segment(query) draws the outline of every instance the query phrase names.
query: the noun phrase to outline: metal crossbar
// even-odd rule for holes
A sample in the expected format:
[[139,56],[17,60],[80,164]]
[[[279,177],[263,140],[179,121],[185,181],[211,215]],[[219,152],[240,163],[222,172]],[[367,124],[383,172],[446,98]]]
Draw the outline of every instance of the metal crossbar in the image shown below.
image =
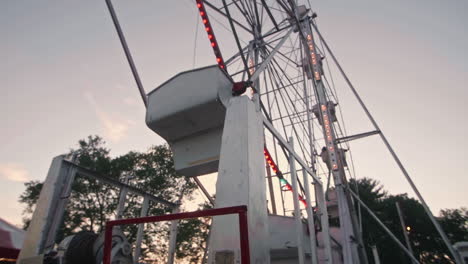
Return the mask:
[[198,211],[179,213],[156,216],[152,216],[136,218],[123,219],[108,221],[106,222],[105,231],[104,254],[103,264],[111,264],[112,233],[113,227],[122,225],[137,224],[166,221],[186,219],[213,216],[233,214],[238,214],[239,218],[240,238],[241,260],[241,264],[250,264],[250,255],[248,233],[247,210],[247,206],[238,206],[221,208]]

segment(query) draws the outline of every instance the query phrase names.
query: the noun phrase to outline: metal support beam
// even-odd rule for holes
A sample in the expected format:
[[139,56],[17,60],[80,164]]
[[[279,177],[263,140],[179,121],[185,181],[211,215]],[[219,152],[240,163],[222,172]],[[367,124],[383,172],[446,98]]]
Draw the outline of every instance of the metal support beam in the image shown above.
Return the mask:
[[[291,174],[292,185],[293,193],[294,215],[295,223],[295,228],[297,241],[298,259],[298,264],[304,264],[304,260],[305,256],[304,254],[303,239],[303,231],[301,218],[301,214],[299,202],[298,183],[296,172],[295,163],[295,159],[293,155],[289,155],[289,163]],[[293,137],[289,137],[289,142],[292,147],[294,146]]]
[[277,215],[277,210],[276,206],[275,197],[273,186],[272,176],[271,173],[271,169],[269,165],[267,164],[266,163],[267,180],[269,189],[270,197],[272,208],[272,213],[275,215]]
[[[125,203],[127,196],[128,190],[129,189],[125,186],[120,189],[119,200],[116,212],[116,219],[120,219],[122,218],[125,207]],[[125,176],[124,183],[127,184],[128,184],[130,177],[131,177],[129,173]]]
[[[312,84],[314,85],[316,99],[319,105],[319,109],[320,117],[323,121],[322,130],[330,164],[330,169],[334,179],[335,185],[335,190],[337,198],[340,227],[342,234],[343,259],[345,264],[363,263],[367,263],[367,257],[364,252],[359,254],[357,245],[355,244],[356,236],[355,228],[353,221],[352,203],[350,203],[349,195],[345,193],[346,183],[346,176],[343,167],[343,162],[339,160],[338,147],[335,141],[336,137],[336,133],[331,116],[331,111],[328,106],[328,101],[324,84],[322,80],[322,71],[320,61],[320,56],[317,52],[316,45],[312,32],[307,19],[302,22],[297,24],[300,31],[301,41],[306,52],[307,61],[309,65],[308,71],[310,76],[313,76]],[[360,241],[359,237],[357,240]]]
[[234,25],[234,22],[231,16],[225,0],[222,0],[229,22],[236,44],[240,53],[241,58],[244,65],[244,69],[245,69],[247,74],[250,80],[251,75],[248,69],[249,69],[249,67],[246,59],[245,56],[242,51],[243,51],[243,48],[241,47],[240,40],[237,33],[236,29]]
[[203,3],[211,8],[215,11],[224,16],[230,20],[234,21],[232,22],[234,23],[246,31],[252,34],[253,34],[253,32],[242,24],[236,20],[229,16],[225,13],[223,12],[215,6],[209,2],[205,0],[203,0]]
[[[141,253],[141,246],[143,239],[143,233],[145,226],[144,222],[138,225],[137,235],[136,238],[134,254],[134,263],[138,263]],[[147,196],[145,196],[143,202],[142,207],[140,211],[140,217],[144,217],[147,216],[148,211],[149,207],[149,200]]]
[[377,248],[375,245],[372,245],[371,247],[374,259],[374,263],[376,264],[380,264],[380,260]]
[[313,212],[312,207],[312,202],[310,193],[309,180],[307,176],[307,172],[303,169],[302,168],[303,178],[303,184],[305,188],[306,205],[307,219],[308,226],[310,235],[311,256],[312,264],[318,264],[317,246],[317,242],[315,229],[315,225]]
[[99,174],[91,170],[81,166],[69,161],[64,160],[63,163],[71,165],[77,168],[77,175],[81,176],[93,178],[117,187],[120,188],[127,187],[129,192],[142,196],[147,196],[152,201],[163,204],[167,206],[174,207],[176,206],[176,204],[159,197],[153,195],[145,192],[132,186],[123,183],[119,181]]
[[[173,264],[175,259],[176,247],[178,228],[179,220],[172,220],[171,223],[170,229],[169,246],[168,259],[167,264]],[[186,188],[181,188],[179,196],[177,202],[177,207],[173,208],[172,214],[176,214],[180,212],[180,207],[183,197],[185,189]]]
[[347,142],[358,139],[365,137],[366,137],[381,133],[379,132],[381,131],[376,130],[374,131],[373,131],[362,133],[357,134],[349,136],[339,138],[335,139],[336,144]]
[[282,39],[275,47],[270,53],[268,57],[264,60],[258,69],[256,69],[252,76],[249,79],[249,81],[255,82],[260,75],[266,68],[270,63],[270,62],[275,55],[278,51],[283,45],[288,38],[291,33],[293,32],[293,28],[291,28],[285,35]]
[[322,237],[324,245],[325,255],[326,258],[324,263],[328,264],[332,264],[333,263],[331,246],[331,242],[329,228],[329,220],[327,208],[325,199],[325,195],[323,190],[323,186],[319,185],[314,185],[316,194],[317,202],[319,208],[319,212],[322,232]]
[[[176,243],[178,230],[178,226],[179,220],[172,220],[170,226],[169,246],[168,259],[167,264],[172,264],[174,263],[176,247]],[[180,212],[180,211],[179,207],[177,207],[173,209],[172,214],[176,214]]]
[[113,6],[111,0],[106,0],[106,3],[115,27],[119,37],[120,41],[125,53],[128,62],[132,72],[138,88],[145,107],[148,105],[146,93],[144,90],[142,83],[135,65],[131,54],[129,49],[124,35],[121,28],[116,14]]
[[302,159],[294,150],[290,145],[281,135],[266,117],[263,117],[263,122],[265,126],[272,134],[278,141],[278,143],[286,149],[290,154],[291,155],[293,155],[296,160],[301,166],[301,167],[305,169],[309,175],[311,175],[314,180],[314,183],[319,185],[322,186],[322,181],[316,175],[309,167],[306,162],[302,160]]
[[413,261],[416,263],[420,263],[418,261],[411,253],[399,240],[385,225],[372,211],[349,187],[348,189],[349,193],[354,197],[356,201],[358,201],[361,205],[369,214],[383,229],[392,239],[411,259]]
[[402,231],[404,235],[406,244],[408,249],[413,256],[414,254],[414,253],[412,249],[410,241],[404,220],[401,208],[399,203],[398,200],[395,204],[396,206],[400,221],[401,227],[402,227]]
[[197,185],[204,194],[205,196],[209,201],[211,205],[214,205],[214,201],[213,199],[201,182],[198,178],[199,177],[193,177],[193,178]]
[[265,9],[270,19],[274,25],[277,30],[279,30],[279,27],[275,19],[272,14],[270,9],[267,4],[265,0],[261,0],[263,8]]

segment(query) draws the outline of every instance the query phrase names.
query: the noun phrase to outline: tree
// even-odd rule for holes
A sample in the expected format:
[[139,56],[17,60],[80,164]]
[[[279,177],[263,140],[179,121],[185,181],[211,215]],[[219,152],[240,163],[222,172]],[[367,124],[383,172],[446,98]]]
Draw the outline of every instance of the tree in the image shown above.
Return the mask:
[[[176,173],[171,152],[166,145],[153,146],[146,152],[130,152],[124,155],[113,158],[109,155],[110,151],[105,146],[104,140],[98,136],[90,136],[86,139],[78,141],[78,148],[69,150],[67,157],[82,166],[117,180],[122,180],[129,175],[131,179],[128,184],[169,201],[176,202],[182,197],[191,200],[193,191],[196,187],[190,179]],[[106,221],[115,215],[120,191],[115,187],[101,183],[94,179],[81,177],[77,177],[72,186],[72,192],[65,212],[63,221],[56,238],[57,243],[65,237],[83,230],[98,232],[102,231]],[[146,225],[142,254],[145,257],[161,261],[167,258],[167,240],[169,229],[168,223],[154,223]],[[196,238],[206,239],[207,228],[202,221],[191,221],[190,224],[181,224],[177,241],[179,250],[177,256],[186,257],[179,251],[188,250],[202,256],[200,244],[190,243]],[[25,205],[24,216],[24,228],[28,226],[43,184],[37,181],[31,181],[24,184],[26,188],[18,200]],[[140,213],[142,198],[128,193],[123,218],[138,217]],[[158,215],[170,213],[171,209],[163,205],[150,202],[149,215]],[[137,225],[125,226],[124,230],[130,242],[134,242],[136,238]]]
[[[440,216],[440,223],[443,229],[447,231],[450,241],[468,241],[468,232],[466,232],[468,229],[468,209],[463,207],[459,209],[449,209],[441,210]],[[460,232],[460,230],[466,230],[464,232]]]
[[[423,207],[418,201],[410,197],[406,194],[390,195],[384,190],[382,185],[377,181],[366,178],[357,180],[351,179],[350,184],[351,188],[356,192],[356,186],[359,191],[360,198],[367,205],[405,246],[404,234],[400,222],[395,203],[398,201],[403,212],[405,224],[410,227],[409,236],[412,248],[416,257],[422,263],[454,263],[449,259],[450,253],[432,223],[427,216]],[[364,241],[370,262],[373,263],[372,253],[369,246],[374,245],[379,249],[379,256],[382,263],[411,263],[409,257],[397,246],[368,213],[363,210],[362,214],[363,234]],[[447,234],[452,244],[459,241],[468,240],[468,213],[466,208],[459,209],[450,209],[442,210],[438,220],[444,230]]]

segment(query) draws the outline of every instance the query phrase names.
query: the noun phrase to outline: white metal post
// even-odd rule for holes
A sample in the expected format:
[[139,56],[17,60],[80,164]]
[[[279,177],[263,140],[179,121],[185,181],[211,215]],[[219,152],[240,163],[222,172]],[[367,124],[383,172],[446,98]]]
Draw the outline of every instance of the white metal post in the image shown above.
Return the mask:
[[[172,264],[174,263],[176,247],[176,241],[178,230],[178,226],[179,220],[173,220],[172,222],[171,220],[170,230],[169,249],[168,255],[168,259],[167,264]],[[180,209],[180,207],[178,206],[174,208],[172,212],[173,214],[178,213],[179,213]]]
[[[298,256],[299,264],[304,264],[304,257],[303,236],[303,230],[302,225],[300,208],[299,201],[298,196],[299,198],[297,178],[295,164],[295,159],[293,155],[289,155],[289,161],[293,193],[294,215],[295,220],[297,244],[298,252]],[[289,137],[289,142],[292,148],[294,147],[293,137]]]
[[380,264],[380,259],[378,253],[377,247],[374,245],[372,245],[371,248],[373,253],[374,261],[375,264]]
[[325,195],[323,190],[323,186],[318,184],[315,184],[315,188],[316,196],[318,201],[317,203],[319,207],[319,213],[321,220],[322,236],[324,247],[326,259],[325,258],[325,263],[329,264],[333,263],[331,246],[331,242],[329,228],[329,220],[327,208],[325,199]]
[[303,174],[303,182],[305,190],[306,201],[307,205],[306,204],[307,219],[310,236],[308,237],[310,238],[311,254],[312,264],[318,264],[317,248],[316,241],[315,225],[313,212],[312,207],[312,202],[310,192],[309,182],[307,173],[303,168],[302,172]]
[[313,82],[316,92],[315,96],[319,104],[320,117],[323,121],[322,128],[329,159],[335,184],[335,190],[337,198],[340,226],[340,230],[342,234],[342,244],[344,263],[346,264],[359,263],[358,249],[356,244],[353,240],[355,237],[350,208],[352,206],[348,202],[347,196],[344,189],[346,184],[344,171],[342,167],[343,165],[338,158],[337,145],[335,141],[336,137],[331,116],[331,112],[328,105],[325,89],[322,79],[320,65],[320,57],[316,50],[314,40],[311,29],[308,24],[308,20],[304,20],[299,26],[301,27],[301,39],[307,54],[310,72],[313,77]]
[[[146,224],[139,224],[137,234],[135,245],[134,256],[134,263],[138,263],[139,258],[141,254],[141,246],[143,239],[143,233],[145,225]],[[145,196],[143,202],[142,207],[140,213],[140,217],[144,217],[147,216],[148,211],[149,207],[149,200],[147,196]]]
[[406,229],[406,225],[404,221],[403,215],[401,210],[399,202],[398,201],[394,204],[396,204],[397,211],[399,216],[400,222],[405,239],[405,241],[407,245],[407,247],[411,254],[414,255],[414,253],[412,249],[410,241],[407,230]]
[[[122,187],[120,191],[119,200],[116,213],[116,219],[120,219],[122,218],[125,206],[126,198],[128,192],[128,188],[126,187]],[[130,177],[131,177],[130,174],[127,174],[124,179],[124,183],[127,184],[128,184]]]

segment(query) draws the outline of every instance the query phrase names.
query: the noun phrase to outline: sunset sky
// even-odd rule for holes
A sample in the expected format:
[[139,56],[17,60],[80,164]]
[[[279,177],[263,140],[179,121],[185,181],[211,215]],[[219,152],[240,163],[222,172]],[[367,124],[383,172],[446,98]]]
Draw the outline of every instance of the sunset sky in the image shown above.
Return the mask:
[[[113,156],[133,150],[144,151],[151,145],[165,142],[145,126],[144,118],[145,111],[124,56],[104,0],[68,1],[2,0],[0,4],[0,122],[0,217],[20,226],[22,206],[17,202],[27,180],[44,180],[52,158],[76,146],[78,140],[94,134],[100,135],[106,140]],[[313,0],[312,6],[319,16],[318,23],[324,35],[405,165],[435,214],[441,209],[468,206],[468,117],[468,50],[468,2],[464,0],[324,1]],[[196,42],[195,68],[216,63],[206,37],[200,33],[195,40],[195,27],[201,27],[195,5],[191,0],[153,1],[131,1],[117,0],[115,5],[146,90],[151,90],[176,73],[193,68],[194,48]],[[376,136],[353,144],[358,177],[371,177],[377,179],[392,193],[407,193],[414,198],[413,193]],[[352,100],[343,105],[349,131],[364,132],[365,118]],[[213,177],[202,179],[213,192]],[[228,34],[219,29],[220,38]],[[348,99],[349,93],[344,91],[342,98]]]

